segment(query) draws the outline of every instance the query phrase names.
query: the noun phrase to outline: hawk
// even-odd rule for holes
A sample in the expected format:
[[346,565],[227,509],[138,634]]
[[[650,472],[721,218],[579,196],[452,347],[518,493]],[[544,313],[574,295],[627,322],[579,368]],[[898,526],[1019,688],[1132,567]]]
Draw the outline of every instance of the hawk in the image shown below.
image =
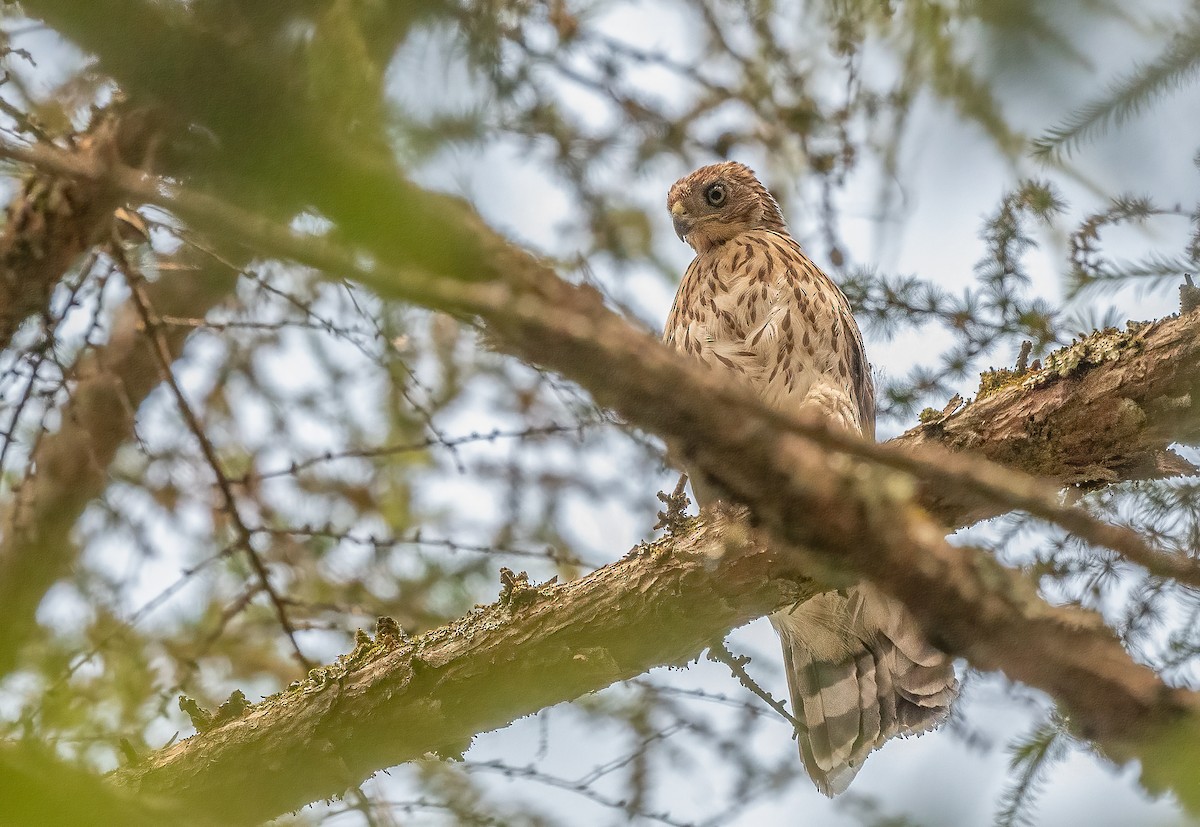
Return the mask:
[[[806,255],[790,235],[777,202],[746,165],[730,162],[702,167],[673,184],[667,202],[677,235],[697,253],[681,282],[665,328],[664,341],[676,349],[748,383],[771,408],[798,415],[815,414],[873,441],[875,432],[874,389],[861,335],[845,295]],[[829,797],[844,791],[869,753],[894,736],[920,733],[935,728],[946,718],[958,688],[950,658],[929,644],[904,605],[865,582],[844,590],[827,592],[770,616],[780,638],[802,763],[819,790]],[[717,498],[704,481],[693,479],[693,489],[702,507]]]

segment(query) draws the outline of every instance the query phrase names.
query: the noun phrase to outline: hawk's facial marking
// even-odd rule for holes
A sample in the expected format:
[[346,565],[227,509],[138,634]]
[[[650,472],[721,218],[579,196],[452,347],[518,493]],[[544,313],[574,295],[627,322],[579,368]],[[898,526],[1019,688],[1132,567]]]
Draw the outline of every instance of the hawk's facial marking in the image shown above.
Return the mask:
[[749,230],[765,229],[783,233],[787,230],[777,203],[748,166],[737,162],[725,162],[700,168],[676,182],[669,191],[668,206],[677,235],[699,253],[703,253],[732,239]]

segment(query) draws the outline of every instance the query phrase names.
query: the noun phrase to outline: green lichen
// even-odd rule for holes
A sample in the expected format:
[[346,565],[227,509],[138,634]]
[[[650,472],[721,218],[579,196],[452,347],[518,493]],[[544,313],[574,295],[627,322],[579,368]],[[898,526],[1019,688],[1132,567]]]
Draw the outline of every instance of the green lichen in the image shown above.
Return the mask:
[[533,604],[542,596],[542,590],[557,584],[557,575],[547,582],[539,585],[531,583],[528,574],[524,571],[516,573],[505,567],[500,568],[500,578],[502,587],[499,596],[498,605],[509,610],[518,610]]
[[938,421],[944,418],[943,414],[939,411],[931,407],[927,407],[918,414],[919,423],[926,424]]
[[1006,368],[991,368],[981,373],[979,387],[976,394],[977,401],[988,397],[1007,387],[1015,384],[1027,374],[1019,373],[1015,370]]
[[386,649],[393,649],[411,640],[405,631],[393,618],[386,616],[377,617],[375,643]]
[[319,667],[309,670],[307,678],[303,687],[305,691],[320,691],[330,684],[335,676],[335,667],[331,666],[327,667]]
[[203,732],[210,728],[212,723],[212,713],[208,710],[201,706],[193,699],[185,695],[178,696],[178,708],[187,714],[197,732]]
[[1054,381],[1078,376],[1091,368],[1110,362],[1116,361],[1126,354],[1141,352],[1143,332],[1150,326],[1151,322],[1129,322],[1124,331],[1112,328],[1097,331],[1048,355],[1043,362],[1041,369],[1028,377],[1022,385],[1027,388],[1041,387]]
[[244,716],[251,706],[241,689],[233,691],[229,697],[218,709],[212,721],[212,726],[218,726],[229,721],[235,720]]
[[1038,388],[1058,380],[1077,376],[1094,367],[1120,359],[1123,355],[1140,350],[1144,331],[1150,326],[1151,322],[1128,322],[1125,330],[1109,328],[1095,332],[1051,353],[1040,362],[1036,362],[1027,370],[1000,368],[982,372],[976,400],[981,400],[1009,387],[1018,385],[1026,389]]

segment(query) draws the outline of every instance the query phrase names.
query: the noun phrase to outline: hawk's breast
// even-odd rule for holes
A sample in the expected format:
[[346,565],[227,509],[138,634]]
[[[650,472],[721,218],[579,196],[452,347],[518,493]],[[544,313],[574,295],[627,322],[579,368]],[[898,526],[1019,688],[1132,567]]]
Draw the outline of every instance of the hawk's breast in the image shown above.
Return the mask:
[[770,406],[794,413],[814,408],[850,429],[873,434],[874,406],[873,391],[859,333],[846,300],[836,285],[807,258],[792,238],[768,230],[748,231],[694,259],[683,279],[664,334],[665,342],[719,370],[725,370],[749,382]]

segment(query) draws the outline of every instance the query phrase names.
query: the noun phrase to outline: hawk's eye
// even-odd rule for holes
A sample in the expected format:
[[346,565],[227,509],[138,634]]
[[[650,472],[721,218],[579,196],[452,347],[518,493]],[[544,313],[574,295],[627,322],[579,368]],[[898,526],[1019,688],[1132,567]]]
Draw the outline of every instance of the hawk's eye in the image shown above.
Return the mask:
[[720,183],[714,183],[705,191],[705,197],[708,204],[714,207],[720,207],[725,202],[727,195],[726,189],[724,185]]

